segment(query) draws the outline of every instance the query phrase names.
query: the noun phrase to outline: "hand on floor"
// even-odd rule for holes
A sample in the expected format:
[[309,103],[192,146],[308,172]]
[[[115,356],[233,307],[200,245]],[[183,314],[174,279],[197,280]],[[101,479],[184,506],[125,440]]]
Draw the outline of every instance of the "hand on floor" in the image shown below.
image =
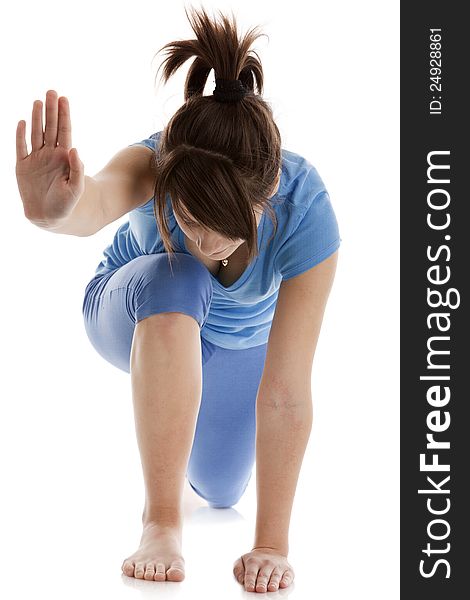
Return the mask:
[[264,548],[258,547],[238,558],[233,565],[233,572],[238,582],[244,585],[246,591],[267,592],[272,591],[276,591],[280,588],[286,588],[291,584],[295,576],[293,569],[287,560],[286,556],[271,548]]

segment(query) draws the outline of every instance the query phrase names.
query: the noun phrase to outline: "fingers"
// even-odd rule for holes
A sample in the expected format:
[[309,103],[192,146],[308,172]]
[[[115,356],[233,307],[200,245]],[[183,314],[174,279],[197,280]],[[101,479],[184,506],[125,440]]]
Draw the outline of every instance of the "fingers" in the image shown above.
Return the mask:
[[35,100],[33,104],[32,114],[32,118],[31,141],[32,151],[36,151],[42,148],[44,143],[43,128],[43,105],[41,100]]
[[280,583],[281,588],[282,587],[286,587],[292,583],[293,577],[292,573],[290,570],[286,570],[284,573]]
[[53,90],[49,90],[46,94],[46,123],[44,135],[44,143],[49,146],[56,147],[57,143],[58,121],[58,110],[57,93]]
[[16,132],[16,156],[17,162],[26,158],[28,154],[27,150],[27,146],[25,137],[26,121],[22,120],[18,122]]
[[293,571],[291,567],[286,568],[285,564],[276,564],[272,562],[268,564],[261,565],[255,561],[248,559],[245,560],[238,558],[233,565],[233,573],[238,582],[244,586],[246,591],[266,592],[271,591],[276,591],[281,588],[286,588],[291,584],[294,578]]
[[[64,96],[57,98],[57,93],[53,90],[48,90],[46,94],[46,124],[45,131],[43,131],[43,104],[41,100],[35,100],[33,104],[32,115],[31,143],[32,151],[40,150],[44,144],[49,145],[54,147],[58,144],[69,150],[72,144],[70,110],[68,99]],[[24,159],[27,155],[27,149],[25,139],[25,129],[26,123],[23,121],[18,124],[17,131],[17,161],[19,156]]]
[[70,113],[70,109],[67,97],[61,96],[58,101],[59,106],[58,109],[58,134],[57,139],[58,145],[65,147],[68,151],[71,148],[72,144],[71,128]]
[[251,567],[247,566],[246,570],[244,584],[245,582],[245,589],[248,591],[254,590],[258,574],[259,568],[255,566]]
[[239,583],[243,583],[244,579],[244,573],[245,571],[240,558],[238,558],[235,562],[233,566],[233,573],[235,577]]
[[267,591],[267,585],[271,574],[273,569],[271,565],[271,567],[265,567],[260,570],[257,577],[256,584],[256,590],[262,592]]
[[273,570],[273,571],[270,578],[268,586],[269,591],[274,591],[278,589],[279,587],[279,583],[283,574],[283,570],[281,568],[277,567]]

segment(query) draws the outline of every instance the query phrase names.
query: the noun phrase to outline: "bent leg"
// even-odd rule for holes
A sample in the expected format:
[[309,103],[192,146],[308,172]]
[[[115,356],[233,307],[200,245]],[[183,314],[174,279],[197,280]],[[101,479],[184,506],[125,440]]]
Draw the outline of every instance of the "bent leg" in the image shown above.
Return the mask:
[[[194,317],[201,329],[207,318],[212,297],[212,284],[208,270],[193,256],[182,253],[176,253],[170,270],[167,253],[156,254],[139,256],[110,274],[89,283],[86,291],[82,309],[86,333],[93,347],[105,360],[125,372],[130,373],[130,354],[136,323],[153,314],[175,311]],[[203,363],[206,359],[206,350],[203,346]]]
[[122,569],[125,575],[148,579],[181,581],[184,576],[184,561],[181,554],[182,500],[184,478],[194,434],[202,387],[202,366],[200,330],[207,316],[212,294],[209,272],[193,257],[182,254],[170,273],[167,255],[141,256],[102,281],[91,283],[84,304],[84,319],[90,341],[103,357],[116,366],[131,373],[135,424],[145,484],[145,508],[142,516],[143,532],[139,549],[124,561]]
[[191,487],[214,508],[230,507],[237,503],[243,494],[250,480],[255,458],[256,424],[256,397],[265,362],[267,344],[243,350],[231,350],[213,346],[214,352],[203,368],[203,388],[194,441],[189,461],[187,476]]
[[[170,270],[167,254],[140,256],[122,267],[110,277],[92,287],[84,304],[84,315],[88,336],[99,353],[111,363],[131,373],[132,389],[136,430],[144,474],[146,493],[145,520],[157,518],[159,512],[179,512],[187,464],[193,438],[202,389],[202,357],[200,331],[207,316],[212,295],[212,286],[208,270],[194,257],[184,254],[177,254]],[[202,348],[207,355],[213,350],[205,343]]]

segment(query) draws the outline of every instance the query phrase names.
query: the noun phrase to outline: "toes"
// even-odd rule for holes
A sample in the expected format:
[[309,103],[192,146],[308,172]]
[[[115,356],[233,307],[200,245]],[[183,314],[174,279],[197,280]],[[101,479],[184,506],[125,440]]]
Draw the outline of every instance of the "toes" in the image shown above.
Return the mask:
[[145,563],[139,562],[138,561],[135,565],[134,572],[134,577],[139,579],[143,579],[144,574],[145,570]]
[[163,581],[167,580],[172,581],[182,581],[185,577],[184,567],[185,567],[183,559],[177,559],[173,561],[167,571],[165,562],[149,563],[125,561],[121,567],[124,574],[130,577],[134,577],[140,579],[159,581]]
[[124,561],[124,562],[121,568],[124,574],[130,577],[134,577],[134,563],[129,561]]
[[148,563],[146,566],[144,574],[144,579],[149,580],[154,580],[155,571],[155,567],[154,563]]
[[185,565],[183,559],[176,559],[171,562],[171,566],[167,571],[167,579],[171,581],[181,581],[184,579],[185,575],[184,569]]
[[170,581],[183,581],[185,577],[185,575],[184,570],[180,567],[170,567],[167,572],[167,579]]
[[155,573],[154,578],[155,581],[164,581],[166,578],[166,568],[164,563],[159,561],[156,565]]

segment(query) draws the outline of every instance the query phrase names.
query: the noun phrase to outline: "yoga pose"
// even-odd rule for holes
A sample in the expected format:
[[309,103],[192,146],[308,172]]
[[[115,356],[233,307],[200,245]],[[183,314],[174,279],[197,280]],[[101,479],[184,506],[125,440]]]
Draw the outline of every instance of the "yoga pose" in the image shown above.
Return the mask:
[[[142,515],[143,531],[139,548],[120,566],[126,576],[155,581],[180,581],[184,578],[182,498],[185,484],[216,510],[234,506],[245,492],[256,460],[257,515],[252,548],[233,563],[233,574],[247,591],[266,592],[289,586],[295,573],[287,558],[289,525],[296,485],[312,424],[312,363],[327,300],[333,281],[341,239],[330,197],[314,165],[298,154],[283,148],[270,105],[262,98],[263,72],[259,57],[249,48],[259,35],[256,28],[239,38],[234,18],[211,19],[204,10],[192,11],[190,19],[196,38],[165,44],[164,81],[194,55],[184,86],[184,102],[163,130],[121,149],[93,178],[84,174],[84,165],[72,145],[70,110],[67,98],[50,89],[46,94],[44,132],[41,100],[33,102],[30,154],[26,145],[24,120],[18,122],[16,137],[16,175],[26,217],[37,226],[56,233],[88,237],[127,213],[129,218],[118,229],[84,292],[83,313],[85,331],[94,349],[109,363],[130,374],[136,431],[145,485],[145,502]],[[203,94],[211,69],[216,77],[213,93]]]

